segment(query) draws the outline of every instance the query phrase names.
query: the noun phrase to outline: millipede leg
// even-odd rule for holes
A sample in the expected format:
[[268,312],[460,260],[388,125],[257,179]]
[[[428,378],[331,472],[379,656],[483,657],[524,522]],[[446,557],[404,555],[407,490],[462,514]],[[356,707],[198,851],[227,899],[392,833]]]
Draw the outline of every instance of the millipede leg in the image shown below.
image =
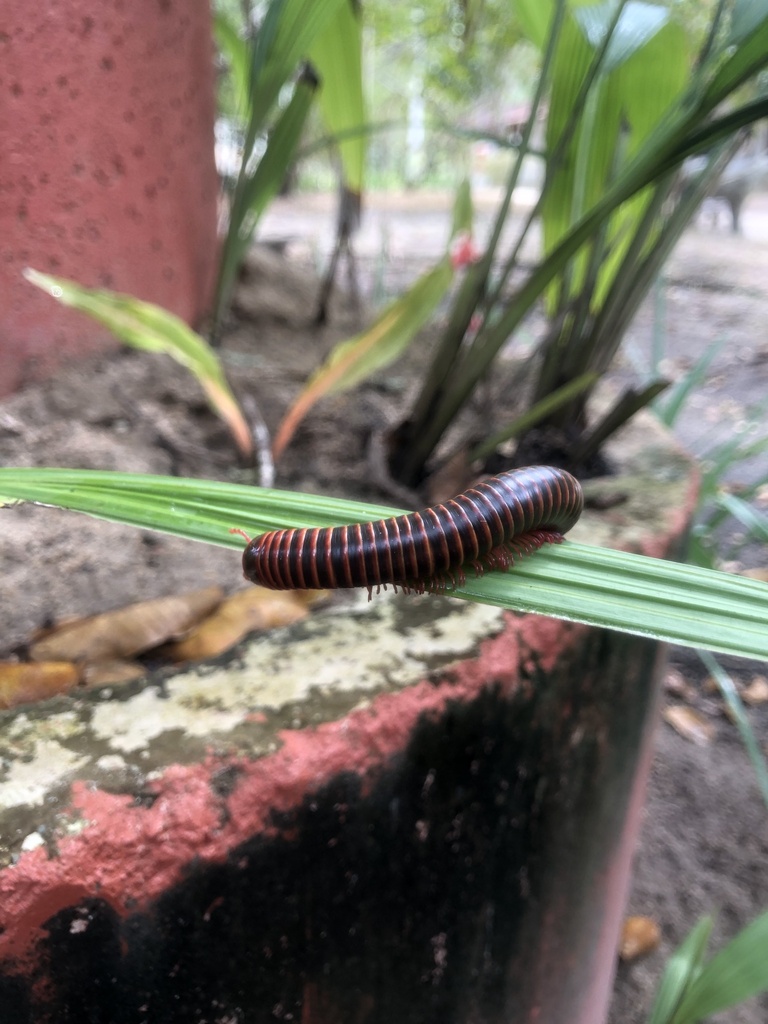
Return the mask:
[[241,536],[245,539],[249,545],[251,541],[251,537],[243,530],[239,528],[230,528],[228,532],[231,534],[237,534]]

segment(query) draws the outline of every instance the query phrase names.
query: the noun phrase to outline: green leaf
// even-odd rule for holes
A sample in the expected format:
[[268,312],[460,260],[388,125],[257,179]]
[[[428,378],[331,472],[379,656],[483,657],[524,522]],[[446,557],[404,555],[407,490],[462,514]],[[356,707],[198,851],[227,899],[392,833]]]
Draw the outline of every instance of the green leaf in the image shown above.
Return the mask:
[[745,527],[753,539],[768,543],[768,517],[760,514],[746,502],[737,496],[722,491],[718,498],[718,503],[732,515],[741,525]]
[[753,767],[764,802],[768,808],[768,769],[766,761],[751,725],[745,708],[732,678],[708,652],[698,651],[700,658],[717,685],[733,720],[736,724]]
[[[666,10],[644,3],[629,3],[623,10],[608,49],[615,55],[609,73],[605,64],[586,104],[577,112],[574,107],[578,91],[609,24],[613,5],[577,8],[574,19],[567,20],[554,68],[552,98],[547,132],[548,148],[552,152],[573,117],[579,116],[579,125],[560,165],[549,172],[548,190],[542,209],[546,253],[552,252],[578,219],[597,205],[624,163],[638,153],[686,84],[690,70],[686,36],[678,25],[668,20]],[[620,266],[650,198],[647,191],[632,198],[612,214],[600,243],[603,253],[591,306],[600,307]],[[588,259],[584,250],[574,261],[568,293],[573,296],[583,288]],[[553,302],[564,286],[550,288],[550,311],[554,310]],[[576,23],[591,26],[587,42]]]
[[[622,12],[606,53],[604,71],[611,71],[642,49],[669,20],[669,11],[662,7],[637,0],[630,0]],[[612,22],[615,2],[582,6],[574,9],[574,15],[593,50],[599,49]]]
[[248,179],[243,190],[243,203],[250,215],[247,230],[239,234],[243,249],[251,237],[261,215],[280,189],[301,137],[302,131],[314,97],[317,84],[312,74],[304,73],[297,82],[290,101],[278,117],[269,135],[265,151],[255,171]]
[[231,293],[240,263],[248,247],[260,217],[281,186],[298,144],[314,96],[316,81],[309,72],[305,72],[296,83],[290,102],[279,116],[268,139],[265,151],[254,172],[249,175],[244,156],[231,209],[227,234],[220,257],[214,318],[218,322]]
[[736,89],[753,75],[765,67],[768,50],[768,16],[764,12],[757,22],[721,65],[705,92],[699,107],[703,114],[709,113],[722,102]]
[[243,455],[249,456],[253,449],[252,437],[246,420],[226,380],[223,369],[215,353],[200,335],[191,330],[184,321],[158,306],[129,296],[109,291],[85,288],[70,281],[27,268],[23,273],[26,279],[48,293],[64,305],[79,310],[103,324],[125,343],[135,348],[169,355],[193,374],[202,387],[212,408],[225,421]]
[[246,128],[240,169],[232,198],[228,227],[220,258],[213,317],[215,333],[228,303],[238,267],[259,215],[273,195],[275,180],[282,181],[296,146],[300,130],[306,116],[308,99],[313,91],[307,74],[296,84],[288,110],[284,112],[274,130],[278,137],[271,139],[258,169],[253,175],[248,171],[257,139],[266,135],[270,120],[274,118],[281,92],[296,73],[299,63],[307,54],[313,41],[347,0],[271,0],[258,32],[249,45],[249,79]]
[[241,117],[247,118],[250,100],[250,74],[249,51],[246,41],[241,37],[233,20],[223,10],[219,9],[214,12],[214,32],[217,44],[227,60],[231,77],[236,107]]
[[680,946],[670,958],[664,972],[648,1024],[669,1024],[677,1018],[675,1012],[691,982],[700,970],[714,923],[712,918],[708,916],[698,922]]
[[[405,294],[386,307],[372,325],[358,335],[335,346],[323,364],[312,376],[284,418],[278,430],[273,447],[274,458],[278,459],[293,436],[297,427],[312,406],[322,397],[349,389],[392,362],[402,354],[429,320],[452,283],[455,271],[452,259],[449,252],[436,266],[422,275]],[[471,230],[472,212],[469,185],[465,180],[458,189],[454,205],[452,235],[448,245],[459,234]]]
[[[547,122],[546,172],[542,199],[533,209],[544,221],[545,255],[514,289],[508,287],[523,240],[534,218],[530,217],[496,280],[488,258],[469,289],[459,291],[439,355],[449,355],[424,385],[404,432],[408,447],[394,454],[401,478],[412,482],[422,476],[429,458],[477,386],[492,370],[492,364],[532,308],[544,298],[552,318],[532,393],[535,402],[585,370],[605,368],[659,264],[680,231],[686,217],[672,217],[673,231],[661,217],[672,182],[671,176],[685,158],[732,137],[737,130],[767,115],[768,98],[733,102],[733,92],[756,74],[768,66],[768,37],[761,17],[738,47],[723,47],[719,14],[731,7],[730,0],[719,1],[701,65],[691,65],[680,20],[665,20],[660,30],[644,33],[645,44],[606,75],[603,47],[590,62],[593,51],[577,21],[585,4],[571,0],[559,34],[551,26],[552,2],[517,0],[523,29],[543,48],[548,37],[556,56]],[[455,357],[474,306],[484,317],[474,340]],[[652,48],[656,52],[648,75],[630,66]],[[507,213],[503,199],[488,250],[490,254]],[[536,86],[535,97],[550,83],[546,65]],[[624,14],[620,5],[610,6],[617,26]],[[693,208],[684,201],[674,207],[688,217]],[[518,164],[514,163],[507,189],[514,187]],[[674,93],[666,108],[662,102],[665,88]],[[737,0],[737,14],[744,15],[746,6]],[[687,76],[687,87],[672,88]],[[605,35],[589,33],[595,41]]]
[[[574,110],[574,105],[590,66],[592,51],[572,16],[568,14],[564,19],[552,71],[552,86],[546,130],[547,151],[552,152],[558,148],[562,136],[571,129],[571,119],[580,113]],[[557,166],[547,168],[549,175],[542,207],[542,220],[545,252],[549,253],[568,229],[573,220],[576,173],[576,156],[578,148],[578,133],[574,133],[565,149]],[[605,130],[598,138],[606,140],[608,134]],[[604,141],[603,150],[608,146]]]
[[455,239],[462,235],[471,234],[473,225],[473,208],[470,182],[465,178],[459,185],[454,201],[452,215],[451,240]]
[[739,44],[760,28],[761,24],[768,19],[768,0],[738,0],[734,3],[728,44]]
[[512,438],[520,436],[544,418],[579,395],[593,385],[600,375],[594,373],[586,373],[570,381],[535,404],[527,411],[496,433],[485,439],[472,450],[469,457],[470,462],[486,459],[499,445]]
[[[489,573],[457,589],[456,596],[519,611],[535,612],[725,653],[768,659],[768,583],[568,541],[521,559],[510,573]],[[234,527],[257,533],[278,527],[326,526],[375,519],[400,512],[389,508],[303,494],[206,481],[79,470],[0,468],[0,503],[26,500],[73,509],[103,518],[228,546],[240,545],[227,531]]]
[[673,427],[680,413],[685,406],[691,393],[705,381],[709,367],[714,358],[721,352],[725,344],[725,339],[721,339],[711,343],[684,377],[679,380],[669,391],[664,400],[654,403],[654,410],[661,421],[668,427]]
[[427,322],[450,286],[454,274],[450,256],[445,256],[433,269],[422,275],[406,293],[386,308],[370,327],[354,337],[335,346],[323,364],[310,379],[284,418],[278,430],[273,446],[274,458],[278,459],[309,410],[322,397],[351,388],[400,356]]
[[266,45],[260,46],[258,35],[254,54],[254,72],[251,83],[251,116],[256,133],[262,130],[283,86],[295,72],[300,61],[306,58],[317,35],[321,33],[347,0],[323,0],[322,4],[313,0],[271,0],[267,15],[258,34],[266,40]]
[[515,8],[517,17],[524,33],[539,49],[544,49],[554,7],[553,0],[517,0]]
[[689,986],[673,1019],[674,1024],[693,1024],[768,989],[768,912],[763,914],[740,932],[733,940],[704,967]]
[[360,17],[351,0],[347,0],[339,6],[334,17],[313,40],[308,55],[320,78],[319,109],[329,132],[343,137],[337,144],[344,174],[344,184],[353,192],[361,194],[363,187],[366,136],[362,132],[356,135],[346,134],[365,125],[366,117],[363,90],[362,67],[362,37]]

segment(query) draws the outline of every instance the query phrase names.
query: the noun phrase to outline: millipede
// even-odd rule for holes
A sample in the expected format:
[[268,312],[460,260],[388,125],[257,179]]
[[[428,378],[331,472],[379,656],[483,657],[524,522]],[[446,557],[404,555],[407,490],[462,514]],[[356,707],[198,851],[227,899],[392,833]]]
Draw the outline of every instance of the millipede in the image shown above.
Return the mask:
[[424,510],[380,520],[336,527],[280,529],[249,539],[243,555],[243,573],[247,580],[271,589],[325,589],[366,587],[369,592],[391,584],[397,590],[440,593],[465,583],[465,571],[471,567],[478,576],[489,570],[508,570],[517,555],[527,554],[547,543],[559,543],[579,518],[584,504],[581,485],[570,473],[557,468],[538,466],[507,472],[485,479],[454,498]]

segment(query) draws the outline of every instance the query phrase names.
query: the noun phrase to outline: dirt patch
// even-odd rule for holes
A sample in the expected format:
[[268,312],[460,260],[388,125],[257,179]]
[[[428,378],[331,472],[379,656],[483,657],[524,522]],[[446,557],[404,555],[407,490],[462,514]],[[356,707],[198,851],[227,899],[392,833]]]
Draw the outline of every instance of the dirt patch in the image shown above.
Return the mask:
[[[681,651],[673,659],[698,688],[695,702],[717,725],[715,742],[700,748],[661,725],[632,898],[632,912],[653,916],[662,926],[663,946],[644,961],[619,968],[612,1022],[630,1024],[645,1020],[665,958],[702,913],[718,911],[717,945],[768,905],[768,831],[766,813],[734,726],[722,714],[718,701],[702,687],[703,674],[693,657]],[[247,481],[253,476],[238,465],[226,432],[207,407],[195,383],[172,362],[125,350],[64,369],[57,377],[0,403],[0,461],[7,465],[84,467]],[[45,622],[122,606],[133,601],[215,583],[230,591],[241,587],[240,554],[49,509],[24,507],[2,511],[0,598],[3,610],[0,655],[18,649]],[[763,400],[768,386],[768,351],[764,327],[768,297],[768,246],[760,234],[768,203],[762,196],[744,211],[746,239],[694,228],[684,240],[667,271],[664,308],[649,302],[633,327],[616,380],[628,379],[633,351],[646,360],[655,324],[665,324],[667,369],[682,372],[720,335],[728,341],[678,424],[681,437],[697,451],[736,428],[749,406]],[[267,257],[253,273],[254,288],[239,295],[239,321],[232,324],[223,349],[227,370],[241,395],[255,395],[269,428],[274,431],[286,407],[332,344],[357,329],[353,314],[337,304],[329,328],[310,327],[317,284],[312,268],[317,223],[329,210],[311,203],[290,208],[276,204],[267,225],[274,237],[286,240],[293,257],[285,265]],[[352,395],[331,398],[305,421],[279,469],[279,487],[393,501],[372,479],[370,439],[408,406],[414,362],[424,363],[423,344],[404,360]],[[371,216],[380,227],[361,239],[364,290],[393,291],[442,249],[446,228],[445,202],[398,210],[389,203]],[[768,1000],[718,1017],[733,1024],[757,1024],[766,1020]],[[768,734],[768,707],[751,712],[763,742]],[[759,669],[734,660],[730,665],[746,680]],[[755,460],[738,470],[748,476],[766,470]],[[466,416],[481,416],[487,395]],[[765,558],[764,551],[751,549],[753,561]],[[490,383],[498,392],[506,383],[500,379]]]

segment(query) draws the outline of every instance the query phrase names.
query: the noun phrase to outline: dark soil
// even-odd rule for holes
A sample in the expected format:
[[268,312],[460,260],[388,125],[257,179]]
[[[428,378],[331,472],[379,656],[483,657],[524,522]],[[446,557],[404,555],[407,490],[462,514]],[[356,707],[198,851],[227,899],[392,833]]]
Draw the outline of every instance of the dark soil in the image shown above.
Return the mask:
[[[691,703],[717,726],[713,742],[700,747],[661,724],[630,909],[660,923],[662,946],[643,960],[619,967],[611,1024],[645,1022],[665,959],[702,914],[716,912],[715,948],[768,906],[768,817],[738,735],[692,653],[672,651],[672,661],[694,687]],[[0,464],[81,467],[254,481],[252,472],[239,467],[226,432],[207,407],[196,384],[170,361],[119,349],[103,357],[66,368],[56,378],[0,402]],[[768,393],[768,197],[751,197],[744,211],[745,238],[703,225],[690,229],[670,265],[660,301],[648,303],[633,327],[614,378],[628,381],[647,360],[655,328],[665,337],[664,371],[682,375],[714,340],[725,339],[702,387],[692,395],[677,425],[679,436],[699,454],[731,435]],[[21,507],[3,510],[0,543],[1,657],[23,648],[33,631],[46,623],[216,582],[231,590],[241,587],[239,554],[49,509]],[[227,370],[240,395],[255,397],[270,431],[333,342],[358,330],[354,315],[337,301],[328,328],[310,327],[317,284],[311,265],[334,214],[325,200],[277,202],[266,221],[265,233],[287,244],[288,262],[260,255],[250,283],[237,297],[238,320],[230,326],[223,349]],[[424,361],[423,345],[353,395],[330,398],[308,416],[278,469],[278,487],[404,503],[384,488],[375,439],[408,407],[414,365]],[[443,248],[447,221],[444,196],[373,207],[358,243],[364,293],[388,294],[403,286]],[[731,1024],[762,1024],[768,1017],[766,999],[716,1017]],[[735,479],[751,480],[768,472],[765,455],[734,469]],[[727,664],[741,683],[767,668],[733,660]],[[768,704],[749,712],[763,744],[768,736]],[[745,555],[751,565],[766,565],[766,549],[752,544]],[[488,407],[487,394],[467,413],[467,426]],[[507,385],[501,378],[490,383],[492,397]],[[530,339],[536,332],[535,320],[522,333]],[[487,224],[487,213],[480,212],[479,231]]]

